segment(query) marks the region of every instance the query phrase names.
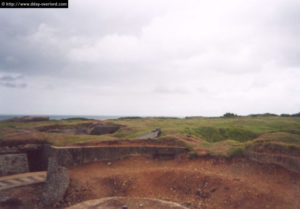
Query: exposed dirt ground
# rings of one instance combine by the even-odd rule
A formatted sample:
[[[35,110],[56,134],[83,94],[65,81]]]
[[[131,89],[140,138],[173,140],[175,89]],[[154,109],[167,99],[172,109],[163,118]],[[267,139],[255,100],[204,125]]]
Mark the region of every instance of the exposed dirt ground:
[[[89,200],[82,203],[77,204],[67,208],[68,209],[117,209],[128,208],[133,209],[137,208],[142,209],[189,209],[177,203],[173,203],[173,202],[154,199],[143,198],[139,198],[115,197],[107,197],[109,198],[104,198],[93,200]]]
[[[118,161],[112,161],[93,163],[71,168],[69,168],[69,174],[71,179],[71,183],[63,201],[58,207],[64,207],[87,200],[113,196],[138,197],[154,198],[176,202],[192,209],[270,209],[300,209],[300,175],[286,170],[277,166],[256,163],[241,158],[237,158],[230,160],[206,158],[202,158],[194,160],[189,160],[184,157],[171,161],[164,161],[154,160],[139,156],[135,156]],[[38,185],[34,186],[19,188],[9,191],[22,200],[23,204],[27,204],[27,208],[34,208],[41,193],[42,187]],[[11,209],[16,207],[7,205],[1,207]]]
[[[41,183],[37,184],[21,187],[14,188],[9,190],[5,190],[0,192],[0,197],[1,201],[0,206],[1,209],[39,209],[39,203],[41,194],[43,190],[44,183]]]
[[[103,162],[90,164],[69,169],[69,173],[71,178],[71,184],[66,194],[64,204],[72,204],[86,200],[112,196],[142,197],[155,198],[177,202],[190,208],[199,208],[230,209],[236,208],[251,209],[256,208],[265,209],[269,208],[276,209],[300,209],[300,176],[296,174],[289,172],[279,167],[259,164],[242,159],[235,159],[229,162],[221,159],[208,159],[188,160],[184,158],[173,161],[158,161],[140,157],[130,157],[130,158],[114,162]]]

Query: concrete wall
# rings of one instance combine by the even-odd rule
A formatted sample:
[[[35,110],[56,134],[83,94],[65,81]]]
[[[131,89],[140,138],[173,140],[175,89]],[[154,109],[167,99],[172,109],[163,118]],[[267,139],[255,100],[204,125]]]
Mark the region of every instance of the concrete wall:
[[[28,172],[43,171],[47,170],[48,156],[49,145],[45,144],[28,144],[24,145],[20,145],[11,147],[6,146],[0,148],[0,176],[10,175],[15,174]]]
[[[0,157],[0,176],[12,175],[13,174],[24,173],[29,171],[28,164],[27,155],[24,153],[19,153],[17,154],[1,154]]]
[[[28,149],[23,149],[15,150],[17,153],[0,153],[0,176],[29,172],[46,170],[49,156],[56,159],[59,165],[67,167],[92,162],[106,160],[117,160],[130,155],[141,155],[159,159],[174,159],[178,155],[187,151],[185,148],[167,147],[144,147],[140,146],[134,147],[126,147],[122,146],[118,147],[70,147],[59,147],[44,145],[43,146],[35,147]]]
[[[98,161],[107,160],[117,160],[130,155],[137,155],[148,156],[153,158],[166,160],[173,159],[180,154],[188,151],[184,148],[170,147],[140,147],[142,146],[136,147],[102,147],[57,147],[51,146],[49,152],[51,157],[55,157],[61,166],[71,166]]]

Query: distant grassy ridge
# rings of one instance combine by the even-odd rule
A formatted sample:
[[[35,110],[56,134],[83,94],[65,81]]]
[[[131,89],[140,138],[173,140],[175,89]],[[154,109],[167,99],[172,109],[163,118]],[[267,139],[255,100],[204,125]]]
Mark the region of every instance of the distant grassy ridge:
[[[114,135],[118,137],[132,138],[137,136],[157,127],[161,127],[163,135],[174,135],[180,133],[198,137],[206,140],[209,142],[216,142],[229,139],[244,142],[255,138],[262,134],[266,133],[283,132],[296,134],[300,134],[300,118],[296,117],[281,117],[273,116],[255,117],[247,116],[249,117],[217,118],[193,117],[183,119],[177,118],[140,118],[136,120],[130,119],[116,119],[110,121],[124,125],[127,127],[119,131],[119,132]]]
[[[229,117],[210,117],[212,118],[202,117],[172,118],[157,118],[153,117],[133,119],[115,119],[110,121],[126,126],[111,136],[118,138],[125,138],[132,139],[158,127],[160,127],[162,131],[162,137],[166,136],[178,138],[188,143],[189,143],[188,148],[191,150],[203,149],[208,150],[211,155],[219,155],[232,156],[241,154],[250,145],[258,140],[263,141],[263,143],[273,143],[278,144],[281,146],[300,146],[300,117],[287,117],[268,115],[242,116],[231,116]],[[189,142],[189,139],[193,139],[193,141]]]
[[[133,139],[159,127],[163,131],[159,140],[163,140],[167,138],[172,138],[180,140],[185,143],[191,150],[206,149],[211,153],[217,155],[233,155],[240,152],[252,143],[257,144],[257,140],[266,143],[277,144],[287,146],[295,146],[300,147],[300,117],[286,117],[269,115],[239,116],[229,114],[228,117],[191,117],[183,118],[161,117],[128,117],[124,118],[107,120],[108,122],[125,125],[115,133],[97,136],[87,135],[79,135],[59,133],[52,133],[38,132],[39,127],[54,125],[62,125],[75,126],[79,124],[92,122],[92,120],[77,118],[66,120],[55,120],[36,122],[22,122],[0,121],[0,142],[5,143],[11,142],[14,143],[22,142],[22,143],[38,141],[48,142],[58,146],[76,143],[82,143],[91,141]],[[28,134],[21,131],[29,130]],[[32,129],[33,133],[29,133]]]
[[[95,136],[87,135],[77,135],[54,133],[45,133],[37,132],[37,129],[40,127],[56,125],[69,126],[75,126],[84,123],[88,123],[94,120],[89,120],[77,118],[73,119],[63,120],[54,120],[34,122],[13,122],[9,120],[5,121],[0,121],[0,145],[11,145],[31,143],[49,143],[60,146],[61,145],[74,144],[72,143],[84,142],[88,141],[99,140],[99,137]],[[28,131],[32,130],[34,133],[22,133],[22,130],[28,130]],[[109,139],[109,136],[105,137]]]

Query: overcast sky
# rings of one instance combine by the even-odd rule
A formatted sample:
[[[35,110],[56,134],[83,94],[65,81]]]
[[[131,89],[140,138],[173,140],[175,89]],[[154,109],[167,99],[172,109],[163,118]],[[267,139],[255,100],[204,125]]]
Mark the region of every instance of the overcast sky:
[[[271,112],[276,113],[294,113],[300,111],[300,0],[212,0],[208,1],[188,0],[69,0],[69,9],[0,9],[0,114],[67,114],[100,115],[144,115],[187,116],[192,115],[215,116],[230,112],[242,114]]]

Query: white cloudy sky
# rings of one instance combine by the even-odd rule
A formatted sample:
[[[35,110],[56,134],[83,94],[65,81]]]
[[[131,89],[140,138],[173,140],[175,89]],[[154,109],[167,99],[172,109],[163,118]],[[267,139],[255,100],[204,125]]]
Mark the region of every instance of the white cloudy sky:
[[[300,111],[300,0],[295,0],[169,0],[69,0],[69,9],[0,9],[0,114],[75,114],[108,115],[171,115],[175,116],[196,115],[211,116],[231,112],[242,114],[271,112],[276,113],[294,113]]]

